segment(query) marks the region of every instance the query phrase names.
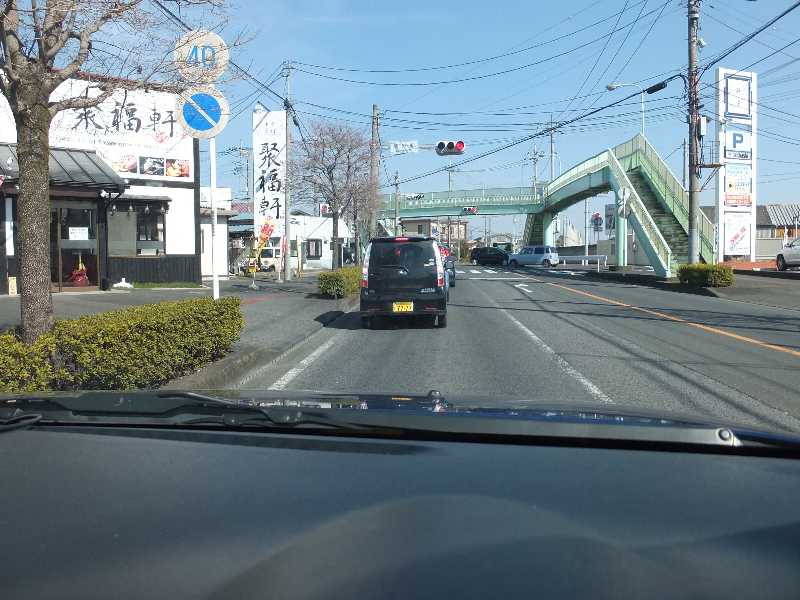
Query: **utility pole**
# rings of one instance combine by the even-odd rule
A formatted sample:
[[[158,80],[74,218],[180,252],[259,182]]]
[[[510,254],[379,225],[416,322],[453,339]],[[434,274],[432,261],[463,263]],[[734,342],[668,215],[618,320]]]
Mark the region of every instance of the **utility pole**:
[[[452,189],[452,161],[450,161],[447,171],[448,173],[448,201],[450,200]],[[447,239],[448,247],[452,253],[451,236],[451,219],[449,214],[447,218],[447,222],[448,232]]]
[[[398,236],[400,235],[400,229],[399,208],[400,204],[399,195],[399,172],[396,169],[394,179],[395,196],[394,200],[395,202],[394,213],[394,223],[395,235]]]
[[[368,229],[370,238],[375,235],[377,213],[379,209],[378,187],[379,159],[380,154],[379,149],[379,108],[377,104],[373,104],[372,109],[372,129],[370,145],[370,194],[368,215],[369,219]]]
[[[584,200],[584,210],[585,214],[584,219],[584,256],[588,256],[589,252],[588,250],[589,242],[589,217],[588,198]],[[588,259],[582,262],[582,264],[588,264]]]
[[[551,112],[550,119],[550,131],[549,135],[550,141],[550,181],[552,182],[554,178],[554,171],[555,149],[554,140],[553,117]]]
[[[696,264],[699,260],[699,239],[698,224],[700,193],[701,189],[700,180],[700,149],[699,126],[699,100],[698,53],[697,39],[698,33],[700,9],[700,0],[688,0],[687,4],[688,26],[688,79],[689,147],[688,166],[689,188],[688,259],[689,264]]]
[[[291,62],[287,62],[285,73],[285,117],[286,121],[285,125],[286,129],[285,150],[286,151],[285,166],[286,171],[285,184],[284,231],[285,248],[283,252],[284,262],[284,281],[291,281],[291,247],[290,224],[290,209],[291,205],[290,192],[290,165],[291,119],[290,84]],[[301,257],[300,249],[298,246],[297,251],[299,264]]]

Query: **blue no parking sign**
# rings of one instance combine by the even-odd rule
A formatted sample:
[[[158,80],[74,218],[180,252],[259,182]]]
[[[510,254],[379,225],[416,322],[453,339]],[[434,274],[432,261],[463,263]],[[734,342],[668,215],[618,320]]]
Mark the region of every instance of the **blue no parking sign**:
[[[226,126],[229,116],[229,106],[224,96],[213,86],[202,86],[191,89],[180,95],[178,103],[178,113],[179,119],[191,136],[197,138],[212,138],[219,134]]]

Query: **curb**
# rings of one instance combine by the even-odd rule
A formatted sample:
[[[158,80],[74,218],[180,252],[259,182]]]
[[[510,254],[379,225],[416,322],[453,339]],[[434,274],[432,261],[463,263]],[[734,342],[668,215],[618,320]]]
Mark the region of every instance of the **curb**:
[[[757,276],[793,280],[800,280],[800,271],[772,271],[733,269],[734,274],[743,275],[752,275]]]
[[[321,315],[328,315],[323,319],[310,321],[307,327],[301,328],[297,336],[278,347],[266,348],[257,347],[235,350],[226,356],[214,362],[208,364],[193,373],[175,379],[163,385],[161,389],[224,389],[241,380],[243,376],[256,367],[271,361],[303,342],[311,335],[352,310],[358,305],[359,297],[355,296],[348,298],[340,299],[327,311]]]

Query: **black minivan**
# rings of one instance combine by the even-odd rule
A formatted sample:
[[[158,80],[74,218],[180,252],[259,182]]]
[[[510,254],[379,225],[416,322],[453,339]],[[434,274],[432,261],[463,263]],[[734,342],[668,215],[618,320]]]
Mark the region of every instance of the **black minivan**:
[[[360,296],[360,306],[362,325],[370,329],[376,316],[428,316],[441,328],[446,327],[447,304],[449,292],[444,264],[435,239],[430,237],[408,237],[374,238],[369,244],[366,251],[362,273]]]

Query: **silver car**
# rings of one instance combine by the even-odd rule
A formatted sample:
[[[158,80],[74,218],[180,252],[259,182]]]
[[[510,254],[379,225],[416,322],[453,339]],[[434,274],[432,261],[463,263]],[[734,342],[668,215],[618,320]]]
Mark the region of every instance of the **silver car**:
[[[549,246],[525,246],[519,253],[511,254],[509,258],[509,266],[538,265],[548,268],[559,264],[559,256],[556,248]]]
[[[779,252],[776,259],[776,266],[779,271],[783,271],[791,267],[800,266],[800,238],[797,238],[784,246]]]

